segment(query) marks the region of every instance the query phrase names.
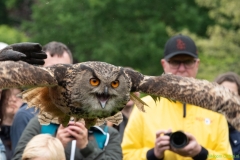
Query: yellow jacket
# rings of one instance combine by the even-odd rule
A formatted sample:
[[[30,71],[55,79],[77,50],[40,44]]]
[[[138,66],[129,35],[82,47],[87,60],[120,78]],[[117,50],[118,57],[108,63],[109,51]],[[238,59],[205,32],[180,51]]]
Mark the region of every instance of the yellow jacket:
[[[147,151],[153,148],[155,143],[156,136],[156,132],[161,129],[172,129],[172,132],[180,130],[191,133],[196,139],[198,143],[208,150],[208,160],[213,159],[215,160],[232,159],[232,152],[231,147],[229,142],[228,131],[228,127],[227,122],[224,116],[218,113],[192,105],[188,104],[186,106],[186,118],[183,117],[183,104],[179,102],[171,102],[167,99],[163,98],[156,102],[149,96],[143,98],[144,101],[149,105],[144,107],[146,111],[145,113],[138,110],[137,107],[134,107],[126,128],[124,134],[122,145],[123,154],[124,160],[145,160]],[[164,155],[164,160],[189,160],[193,158],[187,157],[183,157],[179,155],[167,150]]]

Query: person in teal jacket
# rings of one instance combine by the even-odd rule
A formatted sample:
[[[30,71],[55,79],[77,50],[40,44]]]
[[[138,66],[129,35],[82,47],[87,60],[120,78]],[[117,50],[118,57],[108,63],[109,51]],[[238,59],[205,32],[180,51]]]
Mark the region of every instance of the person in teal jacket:
[[[70,122],[68,127],[59,126],[57,125],[56,129],[51,133],[60,140],[64,147],[65,151],[66,159],[70,160],[70,156],[74,154],[74,160],[122,160],[122,155],[120,135],[117,130],[109,126],[106,132],[105,127],[107,125],[104,125],[97,127],[96,126],[89,129],[89,130],[85,128],[83,124],[79,122]],[[43,133],[42,128],[36,116],[32,119],[30,121],[23,133],[14,152],[14,156],[13,156],[12,160],[20,160],[23,152],[26,146],[30,139],[36,135]],[[98,144],[99,140],[93,135],[96,133],[101,135],[106,135],[104,141],[100,141],[103,143]],[[44,131],[44,133],[49,133],[49,131]]]

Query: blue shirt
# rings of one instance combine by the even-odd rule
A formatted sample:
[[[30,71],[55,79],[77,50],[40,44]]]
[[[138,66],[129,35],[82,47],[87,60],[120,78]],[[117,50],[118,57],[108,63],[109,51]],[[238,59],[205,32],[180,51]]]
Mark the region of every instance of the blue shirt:
[[[21,135],[23,132],[28,123],[28,122],[39,112],[35,111],[35,108],[31,108],[27,109],[27,105],[28,104],[24,103],[17,112],[14,117],[13,123],[12,123],[10,135],[12,144],[12,150],[14,151],[21,136]]]

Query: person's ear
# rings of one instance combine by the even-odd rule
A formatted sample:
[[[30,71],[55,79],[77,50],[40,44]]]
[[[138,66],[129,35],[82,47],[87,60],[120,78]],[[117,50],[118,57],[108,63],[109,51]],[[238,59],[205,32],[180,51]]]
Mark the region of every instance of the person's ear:
[[[195,64],[198,69],[200,64],[200,59],[197,59],[196,62],[196,64]]]
[[[160,62],[164,70],[165,67],[166,69],[167,61],[165,59],[161,59]]]

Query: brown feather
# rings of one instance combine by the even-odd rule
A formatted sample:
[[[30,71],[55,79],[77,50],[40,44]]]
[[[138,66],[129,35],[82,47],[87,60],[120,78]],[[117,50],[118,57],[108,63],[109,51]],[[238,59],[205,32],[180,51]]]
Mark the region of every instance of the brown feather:
[[[55,118],[66,125],[71,116],[77,119],[83,118],[92,125],[99,119],[105,118],[114,115],[122,109],[130,98],[130,92],[140,91],[155,96],[164,97],[174,101],[178,101],[191,104],[224,114],[231,125],[240,131],[240,97],[221,86],[205,80],[199,80],[192,78],[181,77],[167,74],[159,76],[146,76],[134,70],[115,66],[104,62],[87,62],[71,65],[60,64],[45,68],[41,67],[33,66],[23,62],[0,62],[0,88],[39,87],[32,90],[26,91],[23,97],[28,102],[30,107],[34,106],[40,109],[41,118],[47,117],[51,120],[56,120]],[[101,88],[94,87],[89,84],[89,80],[94,77],[100,79],[103,83],[99,83],[106,85]],[[105,94],[109,96],[105,108],[100,105],[101,99],[104,99]],[[111,87],[111,82],[119,79],[120,85],[116,88]],[[103,89],[107,86],[107,90]],[[101,94],[101,98],[97,97]],[[104,93],[111,91],[111,93]]]
[[[17,62],[10,61],[6,61],[4,62],[0,62],[0,79],[1,89],[12,88],[20,88],[18,87],[27,88],[43,86],[53,86],[57,85],[57,81],[55,78],[53,73],[49,70],[45,68],[31,65],[27,63],[21,61]]]
[[[218,83],[213,83],[206,80],[198,80],[198,79],[176,76],[170,74],[166,74],[161,76],[156,77],[150,76],[144,76],[144,80],[138,85],[138,90],[152,95],[165,97],[169,99],[191,104],[198,106],[217,112],[224,114],[229,123],[233,126],[240,131],[240,97],[236,95],[229,90],[224,87],[217,84]]]
[[[65,119],[66,114],[61,111],[54,103],[53,105],[51,98],[50,99],[49,88],[47,87],[39,87],[31,89],[22,92],[22,97],[25,102],[27,102],[28,106],[28,108],[34,107],[37,109],[39,109],[39,118],[42,123],[40,124],[49,124],[49,123],[54,121],[55,124],[56,122],[56,117],[59,121],[59,123],[63,123],[62,120]]]

